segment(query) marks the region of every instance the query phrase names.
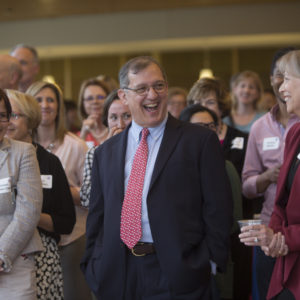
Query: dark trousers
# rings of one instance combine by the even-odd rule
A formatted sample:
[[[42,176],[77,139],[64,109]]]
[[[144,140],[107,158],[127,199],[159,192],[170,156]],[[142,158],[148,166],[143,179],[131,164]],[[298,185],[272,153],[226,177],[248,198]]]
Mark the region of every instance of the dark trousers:
[[[291,292],[287,289],[284,289],[279,295],[273,298],[273,300],[295,300],[295,298]]]
[[[257,284],[259,296],[259,299],[262,300],[266,299],[267,294],[272,274],[276,259],[265,255],[263,251],[262,251],[260,247],[255,247],[256,255],[256,264],[255,268],[256,274]]]
[[[196,290],[183,295],[175,295],[171,290],[168,280],[161,270],[156,254],[151,254],[141,257],[137,257],[133,255],[128,251],[127,263],[126,286],[125,295],[124,300],[203,300],[201,299],[210,300],[210,288],[209,284],[206,288],[202,287]]]

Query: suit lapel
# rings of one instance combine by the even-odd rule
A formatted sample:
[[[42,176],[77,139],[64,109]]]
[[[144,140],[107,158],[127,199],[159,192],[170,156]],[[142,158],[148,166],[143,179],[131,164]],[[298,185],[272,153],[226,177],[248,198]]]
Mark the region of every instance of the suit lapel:
[[[165,129],[164,134],[157,157],[154,168],[150,184],[149,190],[150,190],[161,172],[168,160],[168,159],[176,146],[177,143],[180,137],[182,132],[178,130],[181,124],[181,123],[170,115],[169,114]]]
[[[289,171],[295,156],[297,151],[298,151],[298,147],[300,142],[300,137],[296,137],[296,139],[292,146],[292,148],[289,152],[285,159],[286,159],[286,163],[282,165],[281,176],[278,178],[281,178],[280,182],[278,182],[277,190],[280,191],[279,194],[276,198],[282,198],[284,192],[285,193],[286,192],[285,187],[285,186]],[[277,197],[279,196],[280,194],[280,197]]]
[[[116,143],[115,144],[113,150],[113,156],[114,160],[113,164],[115,172],[115,180],[117,188],[117,192],[119,197],[116,199],[120,198],[122,203],[123,202],[124,194],[124,175],[125,163],[125,159],[127,144],[128,131],[130,127],[131,126],[127,126],[127,128],[121,133],[120,134],[120,140]]]

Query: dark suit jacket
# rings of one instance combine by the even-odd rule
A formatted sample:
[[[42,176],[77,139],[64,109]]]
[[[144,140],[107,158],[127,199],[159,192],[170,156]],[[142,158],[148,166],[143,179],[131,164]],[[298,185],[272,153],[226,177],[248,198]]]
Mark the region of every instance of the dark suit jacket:
[[[229,245],[229,238],[232,221],[232,205],[230,187],[225,170],[223,156],[218,139],[215,133],[198,125],[181,122],[169,116],[153,172],[147,199],[149,220],[157,256],[162,270],[170,282],[172,291],[179,294],[191,291],[202,286],[206,288],[209,282],[211,269],[209,260],[214,261],[221,270],[225,268]],[[87,222],[87,242],[85,254],[81,266],[87,281],[93,291],[101,300],[110,299],[120,300],[124,289],[126,266],[127,249],[120,239],[120,219],[122,203],[124,196],[124,168],[128,129],[112,138],[98,148],[95,153],[92,172],[92,187],[89,211]]]
[[[276,259],[276,263],[273,272],[269,288],[267,299],[270,299],[276,295],[285,287],[289,289],[294,295],[295,299],[300,299],[300,286],[299,282],[300,274],[300,195],[300,168],[297,169],[289,195],[286,190],[286,182],[291,165],[300,145],[300,124],[296,123],[290,130],[287,136],[286,141],[284,157],[284,162],[281,168],[278,180],[276,197],[274,209],[269,226],[276,232],[282,232],[285,237],[285,240],[289,248],[289,253],[284,257],[280,257]],[[286,207],[283,207],[282,203],[287,201]]]

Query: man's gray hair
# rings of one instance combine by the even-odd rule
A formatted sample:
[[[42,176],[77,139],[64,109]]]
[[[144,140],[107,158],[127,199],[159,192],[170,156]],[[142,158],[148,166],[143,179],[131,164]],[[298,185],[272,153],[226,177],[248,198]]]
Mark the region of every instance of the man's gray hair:
[[[153,57],[147,56],[140,56],[134,58],[130,60],[124,65],[122,67],[119,72],[119,78],[120,88],[124,88],[129,86],[129,80],[128,76],[129,72],[136,74],[148,67],[149,65],[154,64],[158,66],[162,73],[164,79],[167,83],[167,77],[165,71],[161,65]]]
[[[21,48],[25,48],[29,50],[33,55],[35,62],[39,63],[39,58],[37,50],[33,47],[25,44],[20,43],[22,44],[18,44],[11,49],[10,54],[12,55],[13,52],[17,49]]]

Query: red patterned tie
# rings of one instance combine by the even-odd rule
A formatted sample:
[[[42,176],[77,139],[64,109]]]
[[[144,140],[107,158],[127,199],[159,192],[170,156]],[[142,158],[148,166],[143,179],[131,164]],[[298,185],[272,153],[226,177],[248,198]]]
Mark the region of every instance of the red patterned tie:
[[[148,154],[148,150],[147,137],[150,131],[146,128],[143,128],[142,133],[142,137],[138,148],[135,154],[130,175],[125,196],[123,203],[121,215],[121,222],[120,235],[122,240],[128,247],[128,248],[132,249],[140,239],[142,235],[141,220],[142,192],[143,192],[144,178],[146,170]]]

